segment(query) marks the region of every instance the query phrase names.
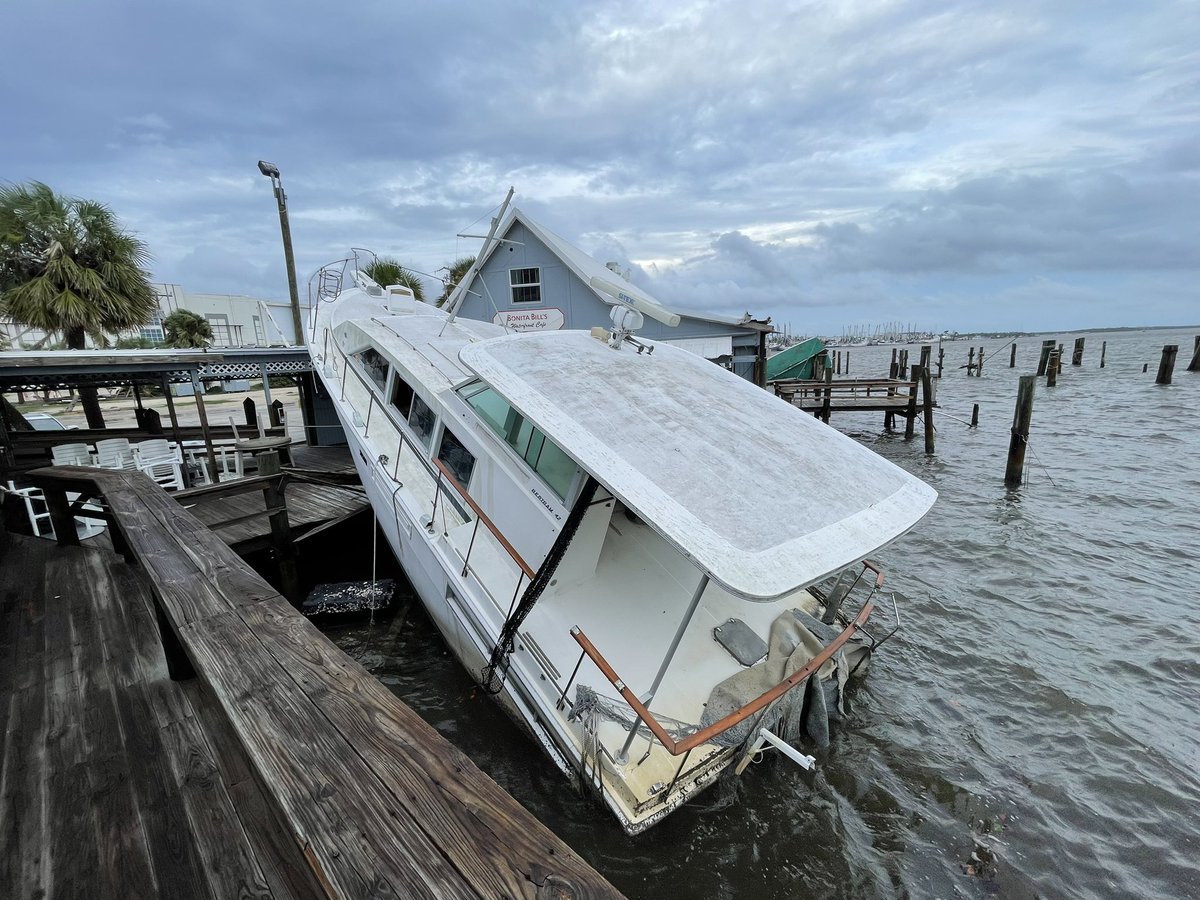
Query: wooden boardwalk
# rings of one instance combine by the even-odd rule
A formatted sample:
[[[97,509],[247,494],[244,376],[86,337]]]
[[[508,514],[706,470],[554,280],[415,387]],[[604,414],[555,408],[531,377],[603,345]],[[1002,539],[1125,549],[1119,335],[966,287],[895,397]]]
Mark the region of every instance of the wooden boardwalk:
[[[32,474],[65,526],[71,523],[64,490],[103,495],[114,545],[134,566],[101,549],[54,548],[45,540],[12,538],[0,569],[0,637],[3,641],[1,710],[9,719],[1,784],[0,833],[5,841],[0,882],[1,896],[338,897],[615,897],[615,889],[353,660],[340,652],[189,512],[138,473],[57,467]]]

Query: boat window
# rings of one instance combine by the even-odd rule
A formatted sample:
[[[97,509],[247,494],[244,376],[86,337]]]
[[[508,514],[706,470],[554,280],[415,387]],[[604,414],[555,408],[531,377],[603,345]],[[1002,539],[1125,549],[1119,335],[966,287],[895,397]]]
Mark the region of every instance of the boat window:
[[[395,380],[391,402],[394,408],[400,413],[403,418],[407,420],[410,414],[414,392],[411,386],[403,379],[398,376]]]
[[[513,303],[537,303],[541,302],[540,289],[540,271],[538,267],[510,269],[510,280],[512,299]]]
[[[385,387],[388,375],[389,364],[386,358],[371,346],[354,355],[356,359],[360,362],[368,376],[382,391]]]
[[[414,394],[412,397],[411,410],[408,416],[408,423],[420,441],[428,448],[435,423],[435,416],[431,408],[424,402],[420,396]]]
[[[438,459],[444,463],[461,487],[466,488],[469,484],[475,461],[474,457],[462,444],[449,428],[444,428],[438,452]]]
[[[573,460],[494,391],[478,382],[460,390],[460,394],[486,424],[537,472],[560,499],[565,499],[576,474],[577,466]]]

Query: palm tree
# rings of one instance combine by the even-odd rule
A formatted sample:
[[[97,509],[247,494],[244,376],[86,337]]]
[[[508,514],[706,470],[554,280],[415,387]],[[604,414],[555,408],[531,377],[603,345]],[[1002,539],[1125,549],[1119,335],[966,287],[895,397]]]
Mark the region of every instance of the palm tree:
[[[392,257],[381,256],[365,266],[363,272],[381,286],[402,285],[412,290],[416,299],[421,302],[425,302],[423,283],[417,275],[404,267],[398,260]]]
[[[103,344],[106,335],[145,325],[158,307],[143,267],[150,259],[144,242],[122,228],[113,213],[101,203],[59,195],[42,182],[25,185],[0,187],[0,314],[49,333],[62,333],[68,349],[83,349],[86,335]],[[105,427],[95,388],[80,388],[80,396],[90,429]]]
[[[172,348],[206,348],[213,338],[213,331],[210,323],[202,316],[192,311],[180,308],[170,313],[163,321],[165,345]]]
[[[457,285],[475,262],[476,256],[465,256],[458,259],[447,267],[447,275],[444,281],[443,293],[435,304],[439,308],[443,306]]]

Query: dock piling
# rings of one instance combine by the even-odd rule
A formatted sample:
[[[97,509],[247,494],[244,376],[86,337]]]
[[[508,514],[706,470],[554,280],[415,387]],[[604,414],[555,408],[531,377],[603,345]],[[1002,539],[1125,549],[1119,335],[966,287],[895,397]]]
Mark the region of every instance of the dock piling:
[[[931,375],[927,364],[918,365],[922,395],[924,442],[924,450],[927,455],[933,455],[935,451],[935,431],[933,423],[933,395]]]
[[[1192,358],[1187,368],[1188,372],[1200,372],[1200,335],[1197,335],[1194,340],[1194,348]]]
[[[1107,342],[1103,340],[1102,345],[1099,368],[1104,368],[1105,366],[1106,352]],[[1200,339],[1198,339],[1198,346],[1200,346]]]
[[[823,421],[828,424],[830,420],[831,400],[833,372],[832,368],[827,368],[825,372],[825,385],[820,416]]]
[[[944,348],[939,342],[937,368],[938,366],[937,376],[939,379],[942,377],[944,357]]]
[[[976,370],[976,377],[981,377],[984,361],[984,347],[980,346],[978,349],[978,360]]]
[[[1024,468],[1024,462],[1030,426],[1036,379],[1036,375],[1025,375],[1020,377],[1005,473],[1005,484],[1009,487],[1017,487],[1021,484]]]
[[[1044,341],[1043,339],[1036,376],[1041,377],[1046,375],[1049,358],[1051,350],[1053,350],[1055,343],[1055,339],[1049,339]]]
[[[906,441],[913,439],[915,428],[915,422],[917,414],[918,380],[914,377],[909,386],[910,387],[908,401],[905,412],[906,419],[905,432],[904,436]]]
[[[1011,345],[1010,356],[1009,368],[1014,368],[1015,366],[1017,350],[1017,346],[1015,342]]]
[[[253,429],[257,427],[257,421],[256,404],[253,398],[247,396],[243,401],[243,409],[245,425],[249,428]]]
[[[1054,349],[1050,352],[1047,369],[1046,381],[1047,387],[1056,386],[1058,373],[1059,374],[1061,362],[1058,349]]]
[[[1173,371],[1178,350],[1178,345],[1164,345],[1155,384],[1160,385],[1170,385],[1172,382]]]
[[[1078,337],[1075,340],[1071,363],[1074,366],[1082,366],[1085,341],[1085,337]]]
[[[973,428],[978,427],[979,417],[979,403],[973,404],[970,426]]]

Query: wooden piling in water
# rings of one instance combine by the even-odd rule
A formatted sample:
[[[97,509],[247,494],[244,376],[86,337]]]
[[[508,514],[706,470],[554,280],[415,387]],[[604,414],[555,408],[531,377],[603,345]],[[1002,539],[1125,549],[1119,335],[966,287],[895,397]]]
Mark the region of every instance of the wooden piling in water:
[[[973,404],[970,427],[974,428],[978,426],[979,416],[979,403]]]
[[[980,346],[978,349],[978,358],[976,370],[976,377],[981,377],[984,361],[984,347]]]
[[[833,373],[832,368],[827,368],[824,377],[825,386],[820,417],[827,424],[830,420],[832,383]]]
[[[1102,345],[1099,368],[1105,368],[1107,342],[1103,340]],[[1198,345],[1200,345],[1200,339],[1198,339]]]
[[[1057,358],[1058,375],[1062,373],[1061,372],[1064,356],[1064,344],[1060,342],[1057,346],[1058,353]]]
[[[910,387],[908,401],[905,412],[906,417],[905,434],[905,440],[912,440],[915,430],[915,422],[917,415],[918,380],[915,377],[910,383]]]
[[[1197,335],[1194,340],[1194,348],[1192,358],[1187,368],[1188,372],[1200,372],[1200,335]]]
[[[971,376],[975,367],[975,350],[974,346],[969,348],[968,362],[966,368],[966,372],[968,376]]]
[[[931,375],[927,364],[918,365],[922,396],[924,440],[924,450],[927,455],[933,455],[935,451],[935,431],[933,421],[933,393]]]
[[[942,377],[944,357],[944,348],[939,342],[937,367],[938,367],[937,377],[940,379]]]
[[[848,349],[845,354],[845,368],[844,370],[847,375],[850,373],[850,357],[851,353]]]
[[[1055,349],[1051,351],[1048,362],[1046,379],[1048,387],[1056,386],[1057,379],[1060,369],[1060,363],[1059,350]]]
[[[1050,352],[1054,349],[1055,339],[1043,340],[1039,358],[1038,368],[1036,374],[1038,378],[1046,375]]]
[[[1148,369],[1148,363],[1144,363],[1143,368],[1143,374],[1147,373]]]
[[[1170,385],[1172,382],[1173,371],[1178,350],[1178,345],[1164,345],[1155,384],[1160,385]]]
[[[1005,473],[1005,484],[1009,487],[1018,487],[1022,481],[1025,457],[1031,420],[1033,400],[1037,375],[1025,375],[1020,377]]]
[[[1014,342],[1011,347],[1010,353],[1010,357],[1009,368],[1013,368],[1015,367],[1017,348],[1017,346]]]
[[[1071,363],[1074,366],[1081,366],[1083,358],[1085,339],[1084,337],[1078,337],[1075,340]]]

